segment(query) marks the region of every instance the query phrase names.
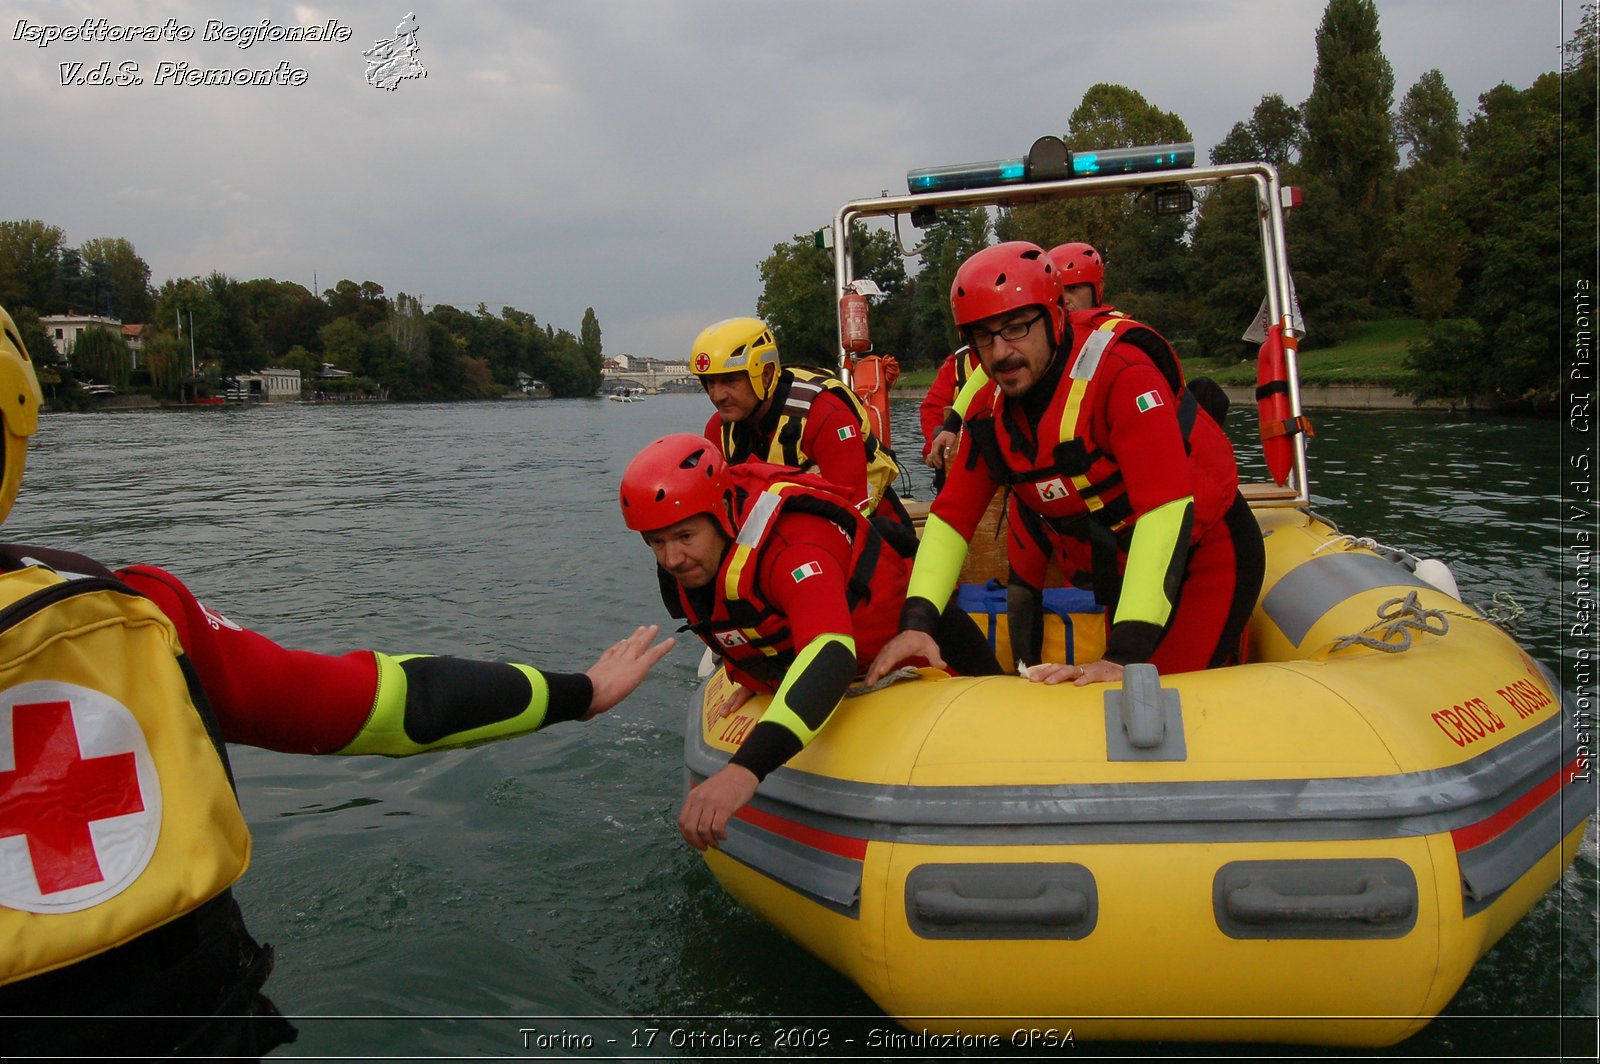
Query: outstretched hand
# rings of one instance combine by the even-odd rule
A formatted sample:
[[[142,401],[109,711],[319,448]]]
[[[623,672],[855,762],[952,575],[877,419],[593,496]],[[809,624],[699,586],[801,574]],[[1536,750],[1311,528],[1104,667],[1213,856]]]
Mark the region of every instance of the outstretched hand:
[[[590,720],[621,702],[638,687],[653,666],[663,658],[676,644],[675,637],[669,637],[651,646],[660,629],[658,625],[640,626],[629,636],[607,648],[595,664],[585,671],[594,689],[589,708],[579,719]]]

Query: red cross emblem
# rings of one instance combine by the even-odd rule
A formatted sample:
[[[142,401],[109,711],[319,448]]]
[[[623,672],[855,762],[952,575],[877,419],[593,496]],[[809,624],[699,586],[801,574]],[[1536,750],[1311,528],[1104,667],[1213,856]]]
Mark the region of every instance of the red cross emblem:
[[[90,906],[124,889],[147,865],[159,827],[159,791],[154,789],[153,763],[137,723],[126,707],[100,693],[71,685],[48,683],[25,685],[7,694],[24,696],[8,706],[0,704],[0,754],[0,854],[0,904],[35,911],[68,911]],[[153,814],[122,821],[111,834],[96,838],[95,826],[137,814]],[[70,697],[34,700],[25,697],[41,691]],[[150,781],[154,802],[147,802],[141,776]]]
[[[694,362],[694,369],[696,373],[704,374],[709,371],[711,363],[709,355],[703,351],[695,355]]]

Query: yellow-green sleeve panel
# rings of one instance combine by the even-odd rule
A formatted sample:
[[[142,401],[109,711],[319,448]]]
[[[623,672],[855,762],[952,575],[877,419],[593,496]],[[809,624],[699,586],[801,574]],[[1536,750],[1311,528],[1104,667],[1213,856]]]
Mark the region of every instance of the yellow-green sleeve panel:
[[[586,712],[594,691],[586,675],[546,673],[526,665],[469,661],[452,657],[374,653],[378,676],[372,709],[365,725],[338,755],[373,754],[404,756],[431,750],[468,746],[531,732],[557,720],[574,719]]]

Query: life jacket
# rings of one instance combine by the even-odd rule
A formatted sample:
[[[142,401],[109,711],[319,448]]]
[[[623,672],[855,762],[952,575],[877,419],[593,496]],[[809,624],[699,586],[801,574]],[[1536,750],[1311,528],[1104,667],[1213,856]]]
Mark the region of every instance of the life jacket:
[[[8,755],[0,772],[0,942],[0,985],[83,961],[194,911],[235,883],[249,864],[250,838],[237,802],[219,728],[170,621],[154,603],[91,562],[92,575],[60,572],[23,558],[26,567],[0,573],[0,741]]]
[[[782,514],[805,513],[823,517],[838,526],[852,543],[846,597],[854,622],[863,619],[858,609],[871,609],[875,639],[864,640],[862,631],[856,633],[858,655],[869,645],[887,641],[896,631],[906,571],[871,524],[825,479],[764,463],[749,463],[729,467],[736,484],[734,518],[738,531],[707,594],[694,595],[658,566],[663,599],[671,616],[688,620],[686,626],[729,665],[736,678],[757,689],[777,690],[797,654],[789,622],[771,606],[757,580],[761,554]]]
[[[1078,551],[1075,561],[1092,571],[1096,599],[1109,608],[1116,605],[1135,517],[1118,462],[1089,438],[1090,422],[1105,403],[1109,377],[1098,372],[1107,349],[1123,341],[1145,353],[1165,379],[1178,401],[1177,415],[1195,486],[1195,520],[1192,542],[1225,515],[1237,492],[1237,467],[1226,439],[1186,386],[1177,355],[1160,334],[1118,312],[1097,308],[1074,317],[1073,343],[1048,407],[1038,422],[1032,447],[1004,417],[1005,396],[991,384],[973,400],[974,414],[965,424],[994,481],[1010,489],[1016,502],[1058,537],[1088,545],[1088,557]],[[1202,434],[1195,433],[1198,418],[1207,421]],[[1085,328],[1089,315],[1100,324]]]
[[[778,415],[763,453],[758,450],[763,444],[759,433],[739,422],[722,424],[722,449],[730,465],[753,459],[814,472],[814,463],[803,447],[805,423],[815,399],[828,390],[842,398],[856,415],[866,452],[867,463],[868,501],[863,511],[871,515],[900,474],[899,466],[893,454],[872,430],[866,408],[853,390],[834,374],[806,367],[786,367],[779,376],[772,408]]]

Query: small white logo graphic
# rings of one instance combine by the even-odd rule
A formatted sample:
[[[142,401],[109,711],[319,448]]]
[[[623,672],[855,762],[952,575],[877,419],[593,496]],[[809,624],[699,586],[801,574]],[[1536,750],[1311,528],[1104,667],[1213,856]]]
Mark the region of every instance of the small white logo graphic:
[[[417,37],[419,27],[414,14],[409,12],[397,26],[393,39],[376,41],[373,47],[362,52],[367,59],[366,81],[374,87],[394,91],[400,82],[409,78],[426,78],[427,72],[416,57],[419,48]]]
[[[200,603],[200,608],[210,627],[214,630],[220,630],[224,628],[237,632],[243,632],[242,628],[221,614]]]
[[[1040,500],[1047,503],[1059,500],[1067,497],[1069,493],[1067,486],[1061,478],[1054,479],[1035,484],[1035,488]]]
[[[714,637],[719,644],[725,648],[730,648],[748,645],[748,640],[741,632],[734,630],[714,633]]]

